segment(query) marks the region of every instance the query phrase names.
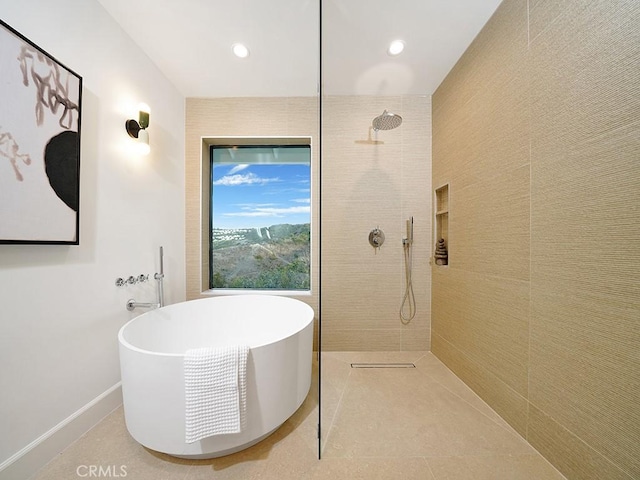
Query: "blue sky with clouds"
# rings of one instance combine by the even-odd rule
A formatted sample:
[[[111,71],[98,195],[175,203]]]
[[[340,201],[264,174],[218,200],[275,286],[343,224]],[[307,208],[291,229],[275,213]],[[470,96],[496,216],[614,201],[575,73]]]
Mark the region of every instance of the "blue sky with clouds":
[[[276,224],[286,223],[293,224],[310,223],[310,166],[302,164],[214,164],[212,182],[213,228],[250,228],[265,227]]]

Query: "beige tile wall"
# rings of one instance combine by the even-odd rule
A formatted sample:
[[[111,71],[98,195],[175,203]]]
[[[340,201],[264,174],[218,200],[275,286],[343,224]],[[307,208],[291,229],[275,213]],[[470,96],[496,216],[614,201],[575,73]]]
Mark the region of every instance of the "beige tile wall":
[[[207,252],[208,230],[208,194],[201,195],[201,191],[207,192],[209,179],[208,160],[208,150],[204,145],[203,138],[216,137],[279,137],[306,136],[312,138],[312,246],[319,243],[318,213],[319,171],[318,164],[319,130],[318,99],[314,97],[268,98],[243,98],[187,98],[186,103],[186,130],[185,134],[186,152],[186,251],[187,299],[199,298],[208,287],[208,257]],[[318,312],[318,249],[312,249],[312,296],[298,296]]]
[[[322,204],[322,308],[323,350],[424,350],[430,348],[430,285],[429,258],[432,239],[431,226],[431,211],[430,98],[426,96],[329,96],[323,99]],[[399,312],[404,292],[404,268],[402,238],[406,236],[406,219],[414,216],[413,283],[418,313],[407,326],[401,322]],[[386,109],[402,116],[403,124],[394,130],[375,132],[368,131],[373,119]],[[368,242],[369,232],[378,226],[385,233],[385,243],[377,252]],[[384,142],[376,144],[366,143],[370,134],[373,141]]]
[[[329,97],[323,100],[322,288],[323,350],[428,350],[430,346],[430,272],[428,264],[432,239],[431,226],[431,152],[430,98],[422,96],[384,97]],[[318,116],[318,98],[229,98],[211,99],[189,98],[186,105],[186,197],[187,295],[189,299],[198,298],[207,287],[208,258],[206,253],[207,231],[207,198],[201,199],[201,188],[207,190],[207,149],[203,147],[202,137],[239,136],[311,136],[313,140],[313,244],[318,245]],[[401,323],[399,313],[404,291],[404,269],[402,239],[406,234],[405,221],[414,215],[413,283],[417,306],[417,315],[407,326]],[[379,145],[366,144],[372,119],[385,109],[401,115],[405,121],[400,128],[378,134]],[[312,297],[298,297],[318,311],[318,249],[314,247]],[[384,246],[377,252],[368,244],[368,234],[373,227],[379,227],[387,234]]]
[[[601,0],[582,2],[535,0],[506,0],[433,96],[433,185],[450,183],[449,267],[433,267],[433,352],[460,376],[570,479],[640,479],[640,168],[640,2]]]

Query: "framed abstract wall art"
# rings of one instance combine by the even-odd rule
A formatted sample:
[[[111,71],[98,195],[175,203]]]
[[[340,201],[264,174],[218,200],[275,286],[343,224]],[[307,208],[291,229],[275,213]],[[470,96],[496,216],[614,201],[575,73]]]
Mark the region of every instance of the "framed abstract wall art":
[[[82,78],[0,19],[0,243],[79,245],[79,185]]]

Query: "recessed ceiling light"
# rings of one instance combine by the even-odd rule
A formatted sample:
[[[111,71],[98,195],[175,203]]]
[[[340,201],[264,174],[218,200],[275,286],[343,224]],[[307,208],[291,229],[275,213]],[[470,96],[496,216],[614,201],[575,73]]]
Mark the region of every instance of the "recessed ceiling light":
[[[400,40],[394,40],[389,46],[388,50],[388,54],[394,56],[399,55],[404,49],[405,45],[404,41]]]
[[[236,43],[232,45],[232,50],[234,54],[235,55],[239,58],[245,58],[249,56],[249,49],[243,44],[240,43]]]

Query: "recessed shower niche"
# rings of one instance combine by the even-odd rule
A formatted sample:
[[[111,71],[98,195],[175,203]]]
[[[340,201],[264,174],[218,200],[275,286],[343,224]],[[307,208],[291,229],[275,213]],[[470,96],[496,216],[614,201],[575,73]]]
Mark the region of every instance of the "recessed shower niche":
[[[443,266],[448,265],[448,258],[449,238],[448,234],[449,220],[449,183],[435,189],[434,201],[435,209],[435,241],[434,260],[435,265]]]

